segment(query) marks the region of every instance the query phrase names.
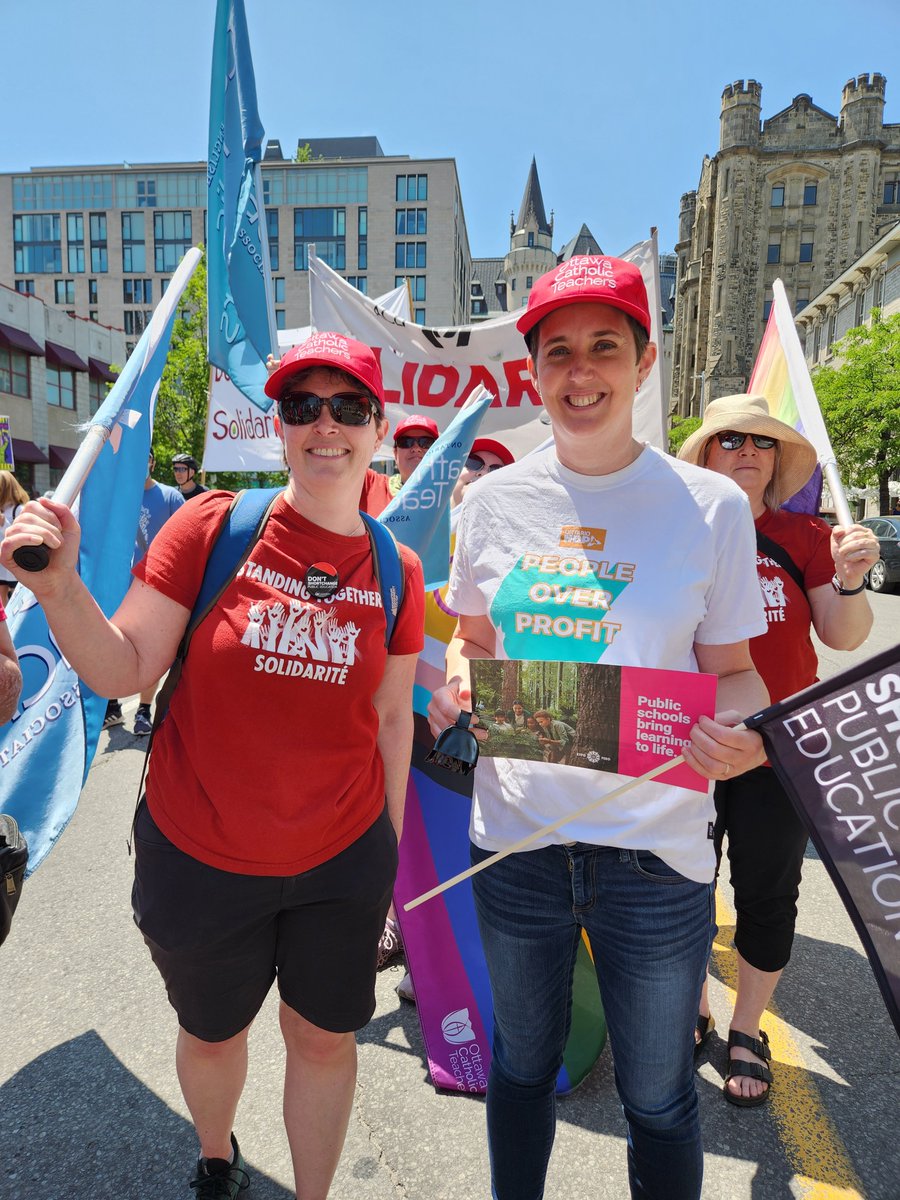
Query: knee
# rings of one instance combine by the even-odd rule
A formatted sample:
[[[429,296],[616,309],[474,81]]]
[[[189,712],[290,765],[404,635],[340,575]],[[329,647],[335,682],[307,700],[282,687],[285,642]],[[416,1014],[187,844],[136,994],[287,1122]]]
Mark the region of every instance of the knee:
[[[306,1060],[326,1064],[336,1062],[355,1054],[355,1036],[354,1032],[344,1033],[335,1033],[313,1025],[282,1001],[280,1007],[280,1022],[282,1034],[287,1050],[300,1055]]]
[[[229,1058],[235,1054],[245,1053],[249,1029],[249,1026],[238,1034],[221,1041],[205,1041],[191,1034],[182,1027],[178,1035],[178,1055],[188,1055],[195,1060],[213,1062]]]

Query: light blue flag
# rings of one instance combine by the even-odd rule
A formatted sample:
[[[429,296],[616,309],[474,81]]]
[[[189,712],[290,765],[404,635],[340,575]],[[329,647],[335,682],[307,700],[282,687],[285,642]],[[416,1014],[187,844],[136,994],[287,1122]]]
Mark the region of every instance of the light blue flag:
[[[208,360],[226,372],[237,388],[261,409],[267,410],[273,402],[263,393],[267,375],[265,361],[275,342],[267,236],[259,170],[264,132],[258,113],[254,76],[243,0],[217,0],[210,99],[208,182]]]
[[[448,582],[450,561],[450,501],[453,490],[477,434],[483,416],[494,397],[482,388],[481,394],[459,412],[450,425],[429,449],[410,478],[379,518],[393,533],[397,540],[413,550],[422,561],[426,591],[441,587]]]
[[[29,872],[39,865],[71,818],[95,753],[107,703],[83,684],[58,648],[39,604],[23,584],[15,590],[9,609],[9,627],[22,667],[23,687],[19,707],[10,722],[0,728],[0,810],[15,817],[30,847]],[[106,399],[88,427],[84,441],[104,442],[80,493],[77,514],[82,529],[78,573],[106,616],[114,614],[130,584],[130,567],[151,445],[153,414],[179,298],[201,255],[194,249],[173,278],[164,299]],[[56,492],[66,494],[73,473],[82,473],[83,445]]]

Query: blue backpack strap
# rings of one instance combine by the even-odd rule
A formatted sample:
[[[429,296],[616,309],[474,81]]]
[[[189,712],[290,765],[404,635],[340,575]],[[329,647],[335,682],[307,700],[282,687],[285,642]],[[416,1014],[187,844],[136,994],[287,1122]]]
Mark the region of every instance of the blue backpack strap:
[[[397,543],[391,531],[383,524],[365,512],[360,512],[365,524],[372,548],[375,576],[381,595],[386,621],[385,646],[389,649],[392,636],[403,599],[405,587],[405,572]]]

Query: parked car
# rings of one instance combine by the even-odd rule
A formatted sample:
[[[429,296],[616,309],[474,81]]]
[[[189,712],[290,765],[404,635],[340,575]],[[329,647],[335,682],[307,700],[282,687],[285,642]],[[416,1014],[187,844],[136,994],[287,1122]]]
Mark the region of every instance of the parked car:
[[[883,515],[878,517],[867,518],[858,523],[873,531],[878,539],[881,557],[873,566],[867,577],[868,586],[875,592],[889,591],[900,582],[900,516]]]

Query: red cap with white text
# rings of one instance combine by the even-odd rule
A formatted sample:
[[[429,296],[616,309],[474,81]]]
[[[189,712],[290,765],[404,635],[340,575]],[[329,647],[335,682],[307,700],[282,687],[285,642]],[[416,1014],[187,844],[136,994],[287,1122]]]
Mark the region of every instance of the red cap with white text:
[[[343,334],[328,332],[318,332],[299,345],[291,349],[284,355],[278,368],[268,379],[264,391],[269,397],[278,400],[290,378],[305,370],[319,366],[336,368],[352,376],[376,397],[383,412],[385,402],[382,375],[378,358],[370,347]]]
[[[637,320],[650,336],[651,322],[647,292],[640,270],[633,264],[613,257],[580,255],[572,257],[538,278],[530,293],[526,310],[517,322],[517,328],[524,335],[549,314],[562,306],[584,302],[598,302],[617,308]]]

